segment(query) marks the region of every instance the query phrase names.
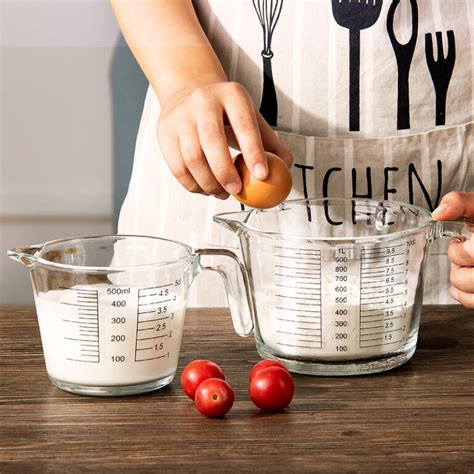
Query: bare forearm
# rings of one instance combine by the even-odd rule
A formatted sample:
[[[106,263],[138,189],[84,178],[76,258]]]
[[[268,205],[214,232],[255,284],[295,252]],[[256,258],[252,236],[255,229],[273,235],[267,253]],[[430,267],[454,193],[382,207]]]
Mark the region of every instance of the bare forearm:
[[[199,23],[191,0],[110,0],[123,33],[138,62],[158,95],[161,107],[157,127],[157,138],[164,158],[173,174],[184,188],[191,192],[217,196],[222,199],[241,190],[241,180],[231,158],[225,127],[230,126],[251,172],[257,179],[264,179],[268,173],[267,159],[264,150],[272,151],[290,164],[292,159],[291,155],[259,113],[249,93],[240,84],[228,82],[222,67]]]
[[[226,80],[225,74],[197,19],[191,0],[111,0],[112,7],[125,38],[134,55],[162,103],[179,92],[189,90],[204,84]]]

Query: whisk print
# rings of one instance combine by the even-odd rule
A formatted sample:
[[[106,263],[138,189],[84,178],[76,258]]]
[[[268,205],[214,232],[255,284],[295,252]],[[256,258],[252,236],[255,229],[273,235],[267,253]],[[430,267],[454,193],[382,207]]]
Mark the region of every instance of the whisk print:
[[[425,51],[426,61],[428,66],[435,90],[436,98],[436,126],[445,125],[446,121],[446,101],[449,84],[454,68],[456,57],[456,52],[454,31],[450,29],[447,33],[448,49],[446,56],[444,56],[444,52],[442,32],[436,32],[437,52],[438,50],[437,59],[434,58],[432,33],[425,34]]]
[[[284,0],[253,0],[253,4],[263,30],[263,49],[261,53],[263,61],[263,87],[260,111],[263,116],[270,125],[276,126],[278,117],[278,105],[272,69],[272,62],[273,52],[271,48],[274,31],[280,17]]]

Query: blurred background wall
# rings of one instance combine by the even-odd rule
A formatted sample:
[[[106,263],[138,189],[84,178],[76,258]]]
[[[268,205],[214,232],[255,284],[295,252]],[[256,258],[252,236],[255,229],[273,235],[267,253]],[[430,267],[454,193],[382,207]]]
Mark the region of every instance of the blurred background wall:
[[[30,304],[33,300],[28,273],[25,268],[7,259],[5,252],[10,247],[38,243],[57,238],[114,231],[117,213],[126,192],[132,161],[135,138],[146,89],[146,81],[122,39],[107,0],[1,0],[1,160],[0,193],[0,305]]]

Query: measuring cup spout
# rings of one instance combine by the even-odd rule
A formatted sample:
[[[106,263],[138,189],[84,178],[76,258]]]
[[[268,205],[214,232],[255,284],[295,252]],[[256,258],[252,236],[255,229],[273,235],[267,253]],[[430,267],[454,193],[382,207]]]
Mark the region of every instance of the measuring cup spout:
[[[245,223],[246,223],[249,216],[252,212],[252,210],[245,210],[247,211],[231,212],[223,213],[215,215],[213,218],[214,221],[225,228],[237,234],[241,232]]]
[[[43,246],[35,246],[25,247],[13,248],[7,251],[7,256],[17,262],[29,267],[33,265],[36,262],[38,253],[42,250]]]

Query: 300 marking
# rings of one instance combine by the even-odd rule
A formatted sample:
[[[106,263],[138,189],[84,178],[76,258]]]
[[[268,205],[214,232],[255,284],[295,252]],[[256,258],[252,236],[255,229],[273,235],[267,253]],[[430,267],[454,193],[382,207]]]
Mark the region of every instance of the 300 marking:
[[[112,317],[111,319],[111,323],[114,324],[122,324],[126,323],[126,318],[124,317]]]

